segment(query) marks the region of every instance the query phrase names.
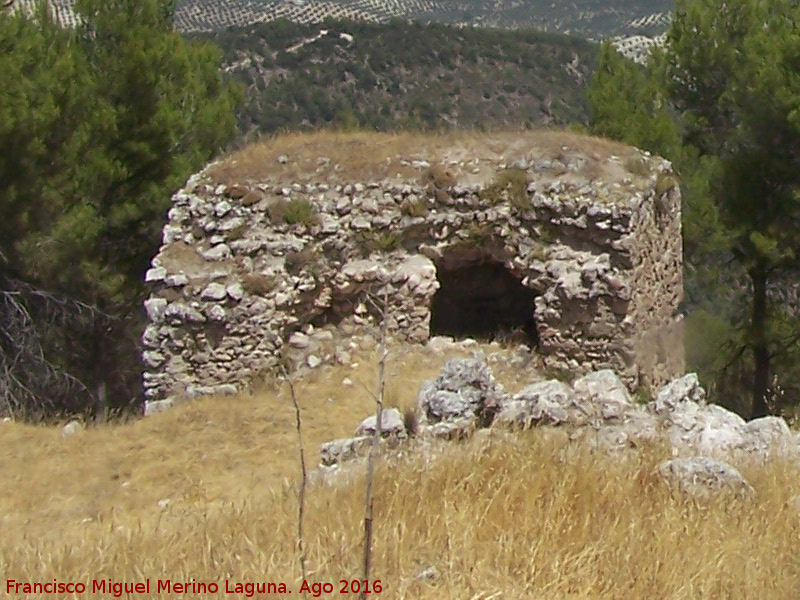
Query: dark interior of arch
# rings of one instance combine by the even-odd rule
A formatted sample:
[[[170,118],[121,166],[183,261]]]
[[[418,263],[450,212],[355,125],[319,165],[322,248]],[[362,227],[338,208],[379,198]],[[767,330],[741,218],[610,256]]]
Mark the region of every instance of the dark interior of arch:
[[[438,276],[440,287],[432,301],[430,330],[432,335],[446,335],[458,338],[471,337],[482,340],[511,339],[524,342],[533,347],[539,346],[534,315],[534,301],[537,295],[533,290],[527,288],[500,263],[493,261],[482,261],[448,268],[444,265],[439,265]]]

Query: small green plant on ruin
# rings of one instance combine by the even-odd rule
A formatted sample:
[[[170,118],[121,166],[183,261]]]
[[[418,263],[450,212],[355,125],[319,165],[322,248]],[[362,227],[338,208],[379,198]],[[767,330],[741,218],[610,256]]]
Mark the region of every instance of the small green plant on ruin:
[[[632,174],[643,177],[648,175],[650,171],[649,163],[643,156],[631,156],[625,160],[624,165],[625,169]]]
[[[536,243],[533,247],[531,251],[530,256],[534,259],[542,262],[546,262],[548,258],[549,254],[549,249],[547,245],[540,243]]]
[[[268,213],[273,224],[277,224],[284,223],[290,225],[301,224],[299,225],[311,226],[317,224],[319,219],[318,211],[312,202],[306,199],[299,198],[288,200],[281,198],[271,204],[268,209]]]
[[[493,227],[491,223],[487,222],[478,223],[473,221],[469,223],[458,233],[459,239],[456,243],[457,247],[469,249],[484,249],[489,245],[493,237]]]
[[[493,182],[479,193],[479,199],[493,206],[507,201],[516,211],[527,211],[531,206],[527,188],[529,183],[528,175],[526,171],[522,169],[510,168],[500,171]]]
[[[549,366],[547,366],[542,369],[542,374],[545,380],[555,380],[572,385],[571,384],[576,379],[577,375],[571,371],[565,368]]]
[[[231,241],[241,239],[244,235],[249,229],[249,225],[243,224],[235,228],[226,232],[225,236],[228,241]]]
[[[273,290],[277,284],[277,279],[273,276],[269,276],[259,273],[249,273],[242,276],[241,281],[242,288],[250,295],[265,295]]]
[[[652,394],[646,390],[644,386],[640,386],[633,394],[633,398],[636,403],[641,405],[645,405],[649,403],[653,400]]]
[[[537,239],[540,244],[547,246],[554,244],[557,240],[556,232],[551,227],[544,224],[537,227]]]
[[[679,181],[674,175],[670,174],[660,173],[656,179],[655,188],[655,192],[657,196],[660,196],[679,185]]]
[[[358,233],[355,237],[356,246],[360,251],[362,256],[366,257],[374,252],[387,253],[400,249],[404,247],[403,238],[400,233],[393,231],[366,231]]]
[[[425,172],[422,177],[421,183],[428,194],[436,198],[437,202],[446,202],[451,198],[450,194],[450,190],[457,182],[456,177],[447,169],[441,164],[437,163],[430,166]]]
[[[291,251],[286,254],[285,259],[285,267],[287,272],[292,275],[297,275],[305,270],[316,277],[320,273],[321,269],[319,262],[320,257],[316,251],[311,247],[307,247],[299,251]]]
[[[427,200],[424,198],[415,198],[413,199],[406,199],[401,206],[401,214],[412,218],[419,217],[425,217],[427,214],[429,209]]]

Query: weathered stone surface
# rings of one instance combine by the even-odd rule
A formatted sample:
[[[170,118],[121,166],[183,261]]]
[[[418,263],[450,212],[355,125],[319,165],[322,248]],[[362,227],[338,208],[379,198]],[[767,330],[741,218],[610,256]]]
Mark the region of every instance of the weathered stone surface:
[[[75,435],[83,431],[84,427],[83,423],[76,420],[72,420],[65,425],[62,429],[61,433],[62,437],[70,437]]]
[[[201,296],[202,299],[211,300],[220,300],[226,297],[226,293],[227,294],[225,285],[218,283],[211,283],[202,291]]]
[[[145,282],[150,282],[163,281],[167,274],[166,270],[162,267],[153,267],[146,272],[145,277]]]
[[[699,404],[690,398],[705,399],[705,394],[693,376],[680,378],[665,385],[657,413],[655,402],[647,407],[633,404],[620,380],[612,373],[601,371],[576,380],[572,387],[556,380],[541,381],[529,385],[510,398],[496,383],[483,357],[479,354],[472,358],[448,361],[437,379],[424,381],[420,390],[418,411],[419,427],[410,427],[412,434],[424,439],[459,440],[474,436],[490,438],[511,434],[490,427],[497,424],[516,427],[557,426],[566,443],[582,443],[593,451],[625,452],[651,445],[667,445],[673,454],[684,456],[660,465],[659,473],[675,490],[696,499],[733,491],[746,497],[753,491],[725,461],[762,460],[776,456],[800,459],[800,435],[793,434],[782,418],[767,417],[747,423],[737,415],[717,405]],[[335,441],[328,452],[342,457],[334,460],[348,460],[357,456],[358,439],[374,434],[375,415],[364,420],[356,431],[356,439]],[[402,415],[394,408],[384,412],[385,440],[404,441],[408,438]],[[497,406],[499,411],[493,421],[489,418]]]
[[[469,419],[475,418],[484,423],[490,423],[501,408],[507,396],[504,390],[495,380],[482,355],[479,354],[470,359],[454,359],[447,362],[437,379],[424,382],[418,396],[418,406],[424,423],[435,423],[446,420]]]
[[[227,295],[231,298],[235,300],[240,300],[244,297],[245,293],[244,289],[240,283],[236,282],[229,285],[226,288]]]
[[[498,422],[524,427],[528,427],[532,425],[547,424],[557,425],[567,423],[574,409],[575,395],[571,387],[564,383],[554,380],[549,380],[528,385],[506,402],[497,417]]]
[[[388,437],[392,436],[405,438],[406,434],[405,426],[403,416],[397,408],[389,408],[382,411],[381,426],[381,433],[383,437]],[[355,432],[355,437],[374,435],[376,430],[377,418],[375,414],[363,420]]]
[[[704,404],[706,399],[706,391],[700,384],[696,373],[689,373],[666,384],[659,391],[654,401],[648,405],[648,409],[655,414],[665,414],[675,410],[680,404],[688,401],[699,404]]]
[[[182,302],[174,302],[166,306],[166,307],[163,313],[165,318],[172,318],[181,323],[200,323],[206,321],[205,316],[197,309]]]
[[[339,439],[324,443],[320,446],[320,456],[322,465],[329,466],[354,459],[367,454],[371,443],[371,437],[367,436]]]
[[[226,244],[220,243],[207,250],[198,252],[205,260],[215,261],[223,260],[231,257],[232,253],[230,247]]]
[[[170,408],[174,405],[174,400],[171,398],[160,400],[151,400],[145,403],[144,416],[150,416],[157,414],[166,410]]]
[[[598,420],[620,422],[624,419],[627,412],[633,408],[633,404],[626,388],[616,373],[608,369],[590,373],[580,378],[573,383],[573,389],[578,407],[588,420]],[[576,413],[575,422],[580,418]]]
[[[160,321],[168,304],[167,300],[163,298],[150,298],[144,302],[145,309],[149,320],[155,323]]]
[[[419,433],[419,437],[454,441],[468,438],[474,430],[474,419],[461,419],[449,421],[444,421],[428,425],[422,426]]]
[[[767,416],[747,422],[744,426],[745,440],[740,449],[746,454],[759,456],[765,458],[771,455],[778,455],[795,458],[800,454],[800,449],[791,430],[783,418],[775,416]]]
[[[754,490],[737,469],[729,464],[714,458],[702,456],[696,456],[687,458],[679,458],[667,461],[658,466],[658,473],[671,489],[689,498],[697,500],[707,500],[727,494],[731,494],[741,498],[751,498],[754,494]]]
[[[189,281],[188,277],[182,273],[177,273],[179,274],[169,275],[164,278],[164,285],[172,287],[178,287],[188,285]]]

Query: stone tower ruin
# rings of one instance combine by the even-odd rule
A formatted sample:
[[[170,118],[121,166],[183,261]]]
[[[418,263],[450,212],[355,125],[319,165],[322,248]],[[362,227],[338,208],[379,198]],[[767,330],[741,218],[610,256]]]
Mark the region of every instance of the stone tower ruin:
[[[153,407],[177,395],[229,394],[241,389],[253,378],[276,366],[287,351],[299,352],[316,340],[330,340],[377,322],[374,298],[387,299],[388,328],[393,337],[420,343],[437,334],[484,337],[510,332],[525,338],[547,367],[576,374],[603,368],[614,368],[629,388],[652,390],[684,370],[680,307],[682,296],[681,199],[670,163],[634,148],[594,138],[558,132],[527,133],[427,137],[368,134],[321,134],[283,138],[245,149],[202,170],[174,195],[161,248],[145,278],[153,289],[146,308],[150,322],[144,334],[145,392]]]

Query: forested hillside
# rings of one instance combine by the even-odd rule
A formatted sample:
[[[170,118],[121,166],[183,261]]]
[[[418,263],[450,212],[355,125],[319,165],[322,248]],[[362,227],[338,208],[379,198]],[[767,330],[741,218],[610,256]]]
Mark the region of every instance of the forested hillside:
[[[239,131],[247,136],[284,130],[311,129],[330,125],[384,130],[487,129],[528,127],[588,122],[586,90],[596,58],[597,46],[578,38],[529,30],[461,29],[438,25],[394,21],[386,25],[338,21],[316,26],[277,21],[208,36],[224,50],[223,68],[247,89],[245,104],[238,114]]]

